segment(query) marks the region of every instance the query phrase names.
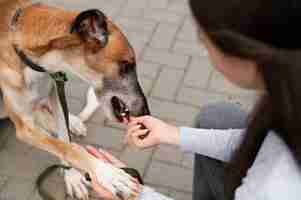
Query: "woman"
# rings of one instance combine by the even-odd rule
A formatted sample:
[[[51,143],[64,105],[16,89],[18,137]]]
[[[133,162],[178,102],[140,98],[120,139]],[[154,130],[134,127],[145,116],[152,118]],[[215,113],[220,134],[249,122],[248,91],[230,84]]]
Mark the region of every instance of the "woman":
[[[148,116],[134,119],[128,128],[127,139],[129,143],[142,148],[147,148],[164,143],[166,144],[179,145],[184,150],[216,159],[226,163],[225,178],[222,166],[221,178],[214,181],[221,186],[214,192],[219,194],[209,194],[208,199],[226,199],[245,200],[249,199],[268,200],[277,200],[283,199],[296,200],[301,198],[301,81],[300,77],[301,73],[301,32],[299,28],[301,17],[301,2],[290,0],[283,1],[261,0],[229,0],[225,1],[215,0],[190,0],[190,5],[211,60],[216,68],[229,80],[240,87],[259,91],[261,98],[250,117],[245,129],[230,129],[220,130],[207,128],[195,129],[182,127],[178,128]],[[143,200],[150,199],[169,199],[149,189],[144,189],[139,199]],[[139,135],[144,135],[145,131],[140,131],[138,123],[144,124],[150,131],[149,136],[143,140],[139,139]],[[203,200],[200,187],[195,180],[194,199]],[[196,175],[199,169],[195,169]],[[211,182],[210,177],[207,182]]]

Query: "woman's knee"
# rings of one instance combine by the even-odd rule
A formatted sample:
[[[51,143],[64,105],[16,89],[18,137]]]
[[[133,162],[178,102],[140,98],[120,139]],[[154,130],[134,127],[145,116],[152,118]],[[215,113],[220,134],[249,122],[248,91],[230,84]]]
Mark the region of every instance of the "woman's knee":
[[[245,128],[248,114],[240,108],[240,106],[236,104],[224,102],[220,102],[222,103],[217,103],[208,105],[203,107],[201,109],[196,121],[196,125],[198,128],[215,129],[219,129],[240,128]]]

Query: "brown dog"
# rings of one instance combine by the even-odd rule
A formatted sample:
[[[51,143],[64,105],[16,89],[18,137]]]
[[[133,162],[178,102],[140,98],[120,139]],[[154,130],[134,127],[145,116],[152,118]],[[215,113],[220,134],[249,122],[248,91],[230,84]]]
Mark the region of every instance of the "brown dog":
[[[92,88],[88,93],[88,104],[79,117],[70,115],[71,129],[78,134],[84,134],[85,129],[82,123],[93,113],[98,106],[102,107],[108,117],[113,120],[120,119],[117,108],[110,102],[113,97],[130,109],[132,115],[137,116],[149,114],[147,103],[137,79],[136,70],[136,64],[134,52],[127,40],[115,24],[98,10],[92,10],[82,13],[74,11],[69,11],[40,4],[34,4],[27,0],[0,0],[0,84],[6,113],[1,113],[1,117],[7,116],[15,123],[17,136],[21,140],[52,154],[74,167],[70,170],[65,171],[65,178],[68,193],[82,199],[88,197],[87,189],[82,182],[82,176],[78,170],[89,173],[116,195],[126,199],[135,195],[138,186],[129,176],[122,171],[96,159],[79,146],[69,141],[64,128],[62,109],[53,100],[53,87],[49,87],[49,83],[52,83],[48,75],[44,73],[36,72],[25,64],[16,53],[15,47],[23,52],[34,62],[44,67],[50,72],[61,71],[67,71],[76,75],[90,84]]]

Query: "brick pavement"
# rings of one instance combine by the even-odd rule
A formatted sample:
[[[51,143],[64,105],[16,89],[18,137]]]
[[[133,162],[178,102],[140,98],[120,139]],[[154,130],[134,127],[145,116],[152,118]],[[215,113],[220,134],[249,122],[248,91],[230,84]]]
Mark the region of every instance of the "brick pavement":
[[[177,125],[191,125],[200,108],[209,103],[221,101],[228,101],[240,104],[244,109],[249,109],[254,99],[254,94],[236,88],[215,71],[208,61],[206,51],[198,40],[195,27],[185,0],[91,0],[87,1],[81,0],[42,0],[45,2],[71,9],[99,8],[113,18],[124,31],[136,51],[138,62],[138,68],[139,78],[148,97],[151,110],[154,115]],[[193,156],[189,154],[185,154],[175,147],[163,146],[157,148],[141,151],[127,147],[122,143],[123,127],[115,123],[107,122],[99,110],[87,124],[88,130],[88,136],[78,141],[80,142],[98,144],[104,147],[133,167],[137,168],[144,176],[146,183],[154,187],[159,191],[178,200],[191,200]],[[41,171],[51,163],[57,162],[56,159],[46,153],[35,149],[15,140],[13,125],[2,122],[0,126],[1,130],[0,139],[0,200],[36,200],[40,199],[34,186],[34,180]],[[68,94],[69,104],[73,113],[78,113],[84,104],[87,85],[75,78],[68,85]],[[57,199],[65,199],[62,178],[57,175],[50,179],[46,186],[57,194]]]

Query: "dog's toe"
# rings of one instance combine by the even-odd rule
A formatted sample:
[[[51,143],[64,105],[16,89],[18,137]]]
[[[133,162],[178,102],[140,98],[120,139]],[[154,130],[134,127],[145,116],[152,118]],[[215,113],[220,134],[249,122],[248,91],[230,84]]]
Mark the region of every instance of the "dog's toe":
[[[85,125],[80,118],[75,116],[71,114],[69,116],[70,125],[70,129],[73,134],[77,136],[86,136],[87,134],[87,129]]]
[[[66,186],[66,191],[69,196],[80,200],[88,200],[89,198],[89,194],[84,176],[79,173],[76,169],[72,168],[68,170],[65,170],[64,178]]]

